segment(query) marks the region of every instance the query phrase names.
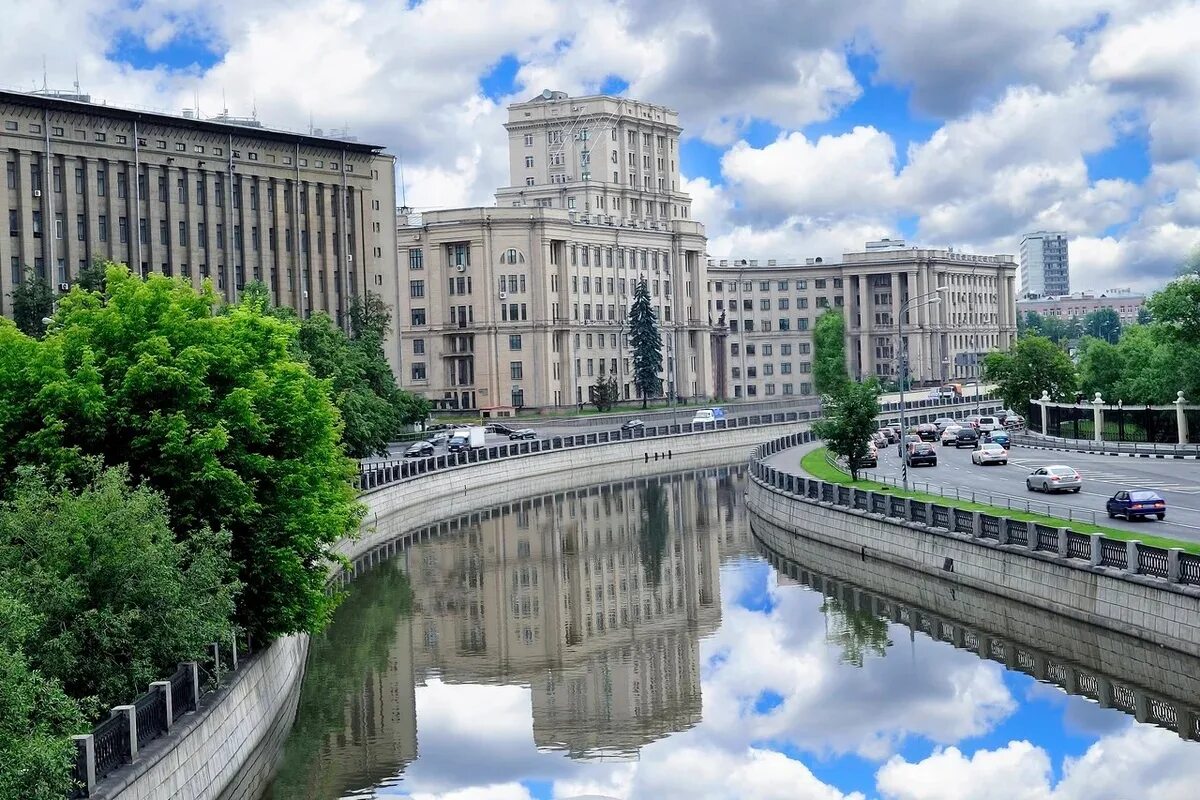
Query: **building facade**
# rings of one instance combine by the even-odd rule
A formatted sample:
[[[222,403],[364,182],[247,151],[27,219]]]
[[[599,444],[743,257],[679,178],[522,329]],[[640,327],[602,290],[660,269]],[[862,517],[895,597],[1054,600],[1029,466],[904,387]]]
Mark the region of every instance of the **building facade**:
[[[706,241],[703,226],[689,219],[690,198],[679,190],[677,113],[663,107],[607,96],[572,98],[561,92],[549,92],[509,108],[510,186],[497,190],[497,207],[448,210],[415,215],[399,210],[396,221],[400,292],[397,310],[401,333],[400,385],[428,397],[437,408],[486,409],[577,406],[590,400],[590,388],[604,378],[616,378],[621,399],[636,400],[627,321],[635,280],[646,278],[663,335],[662,395],[711,397],[710,326],[704,302]]]
[[[1145,304],[1146,296],[1127,289],[1116,289],[1097,294],[1093,292],[1078,292],[1067,296],[1017,300],[1016,306],[1018,314],[1023,318],[1026,313],[1033,312],[1043,316],[1051,316],[1066,320],[1082,318],[1095,311],[1106,309],[1114,309],[1118,314],[1123,326],[1137,323],[1139,313]]]
[[[846,325],[847,368],[851,377],[897,381],[900,373],[898,319],[904,303],[943,287],[939,304],[915,304],[905,315],[903,337],[909,356],[909,376],[917,384],[977,379],[981,357],[992,350],[1007,348],[1016,336],[1016,265],[1010,255],[982,256],[946,251],[869,246],[862,252],[846,253],[837,264],[814,258],[800,264],[738,260],[709,261],[707,291],[710,312],[728,333],[714,347],[713,362],[723,367],[726,396],[733,399],[812,394],[813,330],[817,317],[828,309],[843,309]]]
[[[208,278],[222,300],[235,301],[247,281],[264,281],[277,304],[292,307],[302,315],[325,311],[342,325],[352,298],[370,290],[394,306],[397,302],[394,226],[394,159],[377,146],[323,136],[270,130],[254,120],[223,116],[208,120],[94,104],[85,94],[33,93],[0,92],[0,156],[5,168],[5,185],[0,190],[0,221],[7,220],[7,236],[0,236],[0,306],[11,317],[11,289],[32,273],[60,293],[68,291],[82,269],[95,259],[116,260],[144,277],[152,272],[184,278],[198,288]],[[395,333],[385,348],[395,370],[400,366]]]
[[[1023,235],[1020,250],[1020,296],[1024,298],[1033,297],[1066,295],[1070,293],[1069,267],[1067,234],[1063,232],[1037,231]]]

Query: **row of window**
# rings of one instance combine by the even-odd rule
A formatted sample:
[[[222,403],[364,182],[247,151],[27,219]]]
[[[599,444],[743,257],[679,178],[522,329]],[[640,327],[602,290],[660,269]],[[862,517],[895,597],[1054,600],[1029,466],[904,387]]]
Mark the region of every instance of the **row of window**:
[[[792,331],[791,318],[778,318],[776,327],[770,319],[759,320],[757,327],[754,319],[746,319],[742,320],[730,319],[727,323],[731,333],[744,332],[772,332],[772,330],[785,331]],[[795,331],[805,331],[809,329],[809,317],[798,317],[796,321]]]
[[[759,291],[768,292],[772,290],[772,284],[779,291],[788,291],[793,285],[796,290],[808,290],[808,279],[797,279],[793,280],[782,280],[776,281],[762,280],[758,282]],[[709,292],[721,293],[725,291],[733,293],[739,289],[737,281],[718,281],[709,281]],[[833,288],[843,288],[843,278],[835,278],[831,279],[813,279],[815,289],[825,289],[830,282]],[[753,291],[755,282],[751,280],[742,280],[742,291]]]
[[[747,356],[754,357],[760,353],[765,357],[772,356],[774,347],[772,343],[763,343],[759,345],[755,343],[746,343],[745,352]],[[793,355],[793,343],[779,343],[780,355],[785,357]],[[798,342],[796,346],[797,352],[802,355],[810,354],[812,346],[810,342]],[[741,345],[737,342],[732,342],[730,346],[730,355],[737,358],[741,353]]]
[[[765,396],[773,396],[777,394],[777,387],[784,396],[796,395],[795,385],[791,383],[783,383],[779,385],[768,383],[763,387]],[[756,384],[748,384],[744,387],[740,384],[734,384],[734,398],[751,397],[758,397],[758,388]],[[812,387],[810,383],[800,383],[798,393],[802,395],[812,395]]]
[[[803,374],[811,373],[811,362],[805,361],[796,363],[796,371]],[[792,374],[793,364],[790,362],[782,362],[780,365],[780,374],[786,375]],[[761,366],[763,376],[770,376],[774,375],[774,364],[767,363]],[[746,366],[746,377],[752,379],[758,377],[758,366]],[[742,377],[742,369],[738,366],[731,367],[731,377],[736,380]]]
[[[724,299],[719,298],[715,299],[715,307],[717,311],[737,311],[737,301],[729,300],[727,308]],[[791,303],[791,298],[778,298],[776,304],[778,311],[789,310]],[[797,309],[809,309],[809,298],[795,298],[795,305]],[[759,311],[771,311],[771,300],[763,298],[759,302]],[[823,296],[816,298],[816,306],[822,308],[830,307],[829,298]],[[749,299],[742,299],[742,311],[754,311],[753,301]],[[834,307],[840,307],[844,306],[844,297],[839,295],[834,297]],[[710,298],[710,308],[714,301]]]
[[[621,296],[625,296],[627,292],[631,297],[636,281],[627,282],[625,278],[615,279],[611,277],[604,279],[597,276],[594,280],[595,294],[616,294],[618,289]],[[582,294],[592,294],[593,280],[590,276],[582,276],[572,275],[571,280],[571,289],[573,294],[579,294],[582,289]],[[647,286],[652,296],[657,297],[660,293],[668,299],[671,295],[671,282],[666,280],[661,281],[657,280],[647,281]],[[552,276],[552,291],[557,291],[557,276]]]

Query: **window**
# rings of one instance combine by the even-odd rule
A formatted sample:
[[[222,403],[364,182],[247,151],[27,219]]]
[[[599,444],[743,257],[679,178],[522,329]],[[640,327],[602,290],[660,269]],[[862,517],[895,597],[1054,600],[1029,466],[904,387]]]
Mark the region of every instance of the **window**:
[[[16,164],[12,161],[8,161],[6,164],[6,185],[8,189],[16,189]]]
[[[426,312],[424,308],[411,308],[411,324],[414,326],[421,326],[426,325]]]
[[[769,311],[771,307],[770,300],[765,298],[760,300],[760,310],[765,311]]]
[[[9,235],[14,237],[19,236],[20,228],[20,216],[18,211],[14,209],[9,209]]]
[[[510,376],[511,380],[523,380],[523,362],[516,361],[514,362],[510,362]]]
[[[108,221],[106,215],[100,215],[98,218],[98,236],[100,242],[108,242]]]
[[[535,178],[533,177],[527,177],[526,180],[526,185],[529,186],[535,186]]]
[[[18,123],[15,121],[5,121],[5,131],[18,131]]]
[[[425,284],[423,280],[414,280],[409,282],[410,288],[410,298],[423,298],[425,295]]]
[[[426,381],[426,366],[425,362],[413,362],[411,366],[412,381]]]
[[[408,254],[409,268],[413,270],[419,270],[423,269],[423,250],[420,248],[410,248]]]
[[[814,282],[814,287],[817,289],[822,289],[826,288],[826,279],[816,279]]]
[[[533,147],[533,134],[524,134],[524,145],[527,147]]]
[[[520,334],[513,334],[509,336],[509,350],[518,351],[522,350],[522,338]]]
[[[780,298],[778,301],[778,310],[788,310],[789,306],[789,298]]]
[[[533,156],[525,156],[525,164],[526,168],[534,168],[534,160]]]
[[[413,347],[413,353],[416,355],[421,355],[425,354],[425,339],[414,339],[412,343]]]
[[[129,234],[127,217],[121,216],[119,219],[119,242],[123,244],[128,243]]]

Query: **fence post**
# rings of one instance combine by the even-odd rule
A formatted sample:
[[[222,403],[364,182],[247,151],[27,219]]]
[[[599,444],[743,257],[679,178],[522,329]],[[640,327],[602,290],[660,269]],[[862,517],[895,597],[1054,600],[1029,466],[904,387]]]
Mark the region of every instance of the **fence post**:
[[[110,717],[124,717],[127,723],[127,731],[129,739],[129,748],[131,761],[136,761],[138,749],[138,739],[137,728],[136,709],[134,705],[122,705],[111,708]]]
[[[85,796],[92,796],[96,785],[96,765],[94,739],[90,733],[83,735],[75,735],[71,737],[76,749],[76,762],[84,765],[83,773]]]
[[[1028,549],[1036,552],[1038,543],[1038,534],[1036,521],[1026,521],[1027,531],[1026,536]]]
[[[981,512],[977,511],[972,511],[971,514],[972,519],[971,526],[971,536],[974,538],[978,538],[982,536],[982,525]]]
[[[1050,399],[1048,391],[1043,391],[1039,403],[1041,414],[1041,426],[1043,436],[1048,435],[1048,406]]]
[[[178,666],[188,669],[192,686],[192,707],[185,711],[196,711],[198,707],[200,695],[199,667],[198,662],[193,661],[189,662],[183,662]],[[179,712],[184,714],[184,709]]]
[[[220,679],[221,667],[219,659],[219,645],[216,641],[209,645],[209,649],[213,660],[213,669],[214,683],[217,688],[221,685]]]
[[[1167,570],[1168,574],[1168,580],[1177,583],[1181,581],[1180,562],[1180,557],[1182,548],[1168,548],[1167,554],[1168,558]]]
[[[1189,435],[1186,413],[1184,406],[1185,402],[1184,393],[1180,390],[1177,394],[1177,398],[1174,402],[1176,409],[1176,416],[1178,443],[1182,445],[1188,443]]]
[[[1008,531],[1008,517],[998,516],[995,518],[998,520],[997,529],[997,543],[1001,545],[1008,544],[1009,542]]]
[[[1103,424],[1104,414],[1102,406],[1103,402],[1102,397],[1100,392],[1096,392],[1093,401],[1093,426],[1094,424],[1093,439],[1096,443],[1103,441]]]
[[[170,681],[158,681],[153,682],[149,685],[150,691],[158,691],[162,693],[164,698],[166,711],[166,724],[167,730],[170,730],[174,722],[174,715],[172,691],[172,685]]]
[[[1102,558],[1102,543],[1103,537],[1099,534],[1090,534],[1090,564],[1093,566],[1100,566]]]
[[[1069,556],[1069,542],[1068,529],[1064,527],[1057,528],[1058,538],[1058,544],[1057,551],[1059,556],[1065,558]]]
[[[1126,559],[1127,563],[1124,571],[1129,574],[1137,574],[1139,571],[1139,549],[1140,541],[1136,540],[1131,540],[1126,542]]]
[[[236,636],[237,636],[236,630],[231,630],[231,669],[235,671],[238,669],[239,663],[238,645]]]

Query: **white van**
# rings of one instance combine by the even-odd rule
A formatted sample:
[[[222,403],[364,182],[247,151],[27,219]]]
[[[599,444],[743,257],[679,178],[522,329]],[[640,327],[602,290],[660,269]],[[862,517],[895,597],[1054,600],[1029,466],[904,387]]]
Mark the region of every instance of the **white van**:
[[[696,411],[691,423],[693,425],[715,423],[716,417],[712,409],[701,409]]]
[[[1002,426],[997,417],[991,416],[981,416],[978,421],[977,428],[981,433],[1002,429]]]

